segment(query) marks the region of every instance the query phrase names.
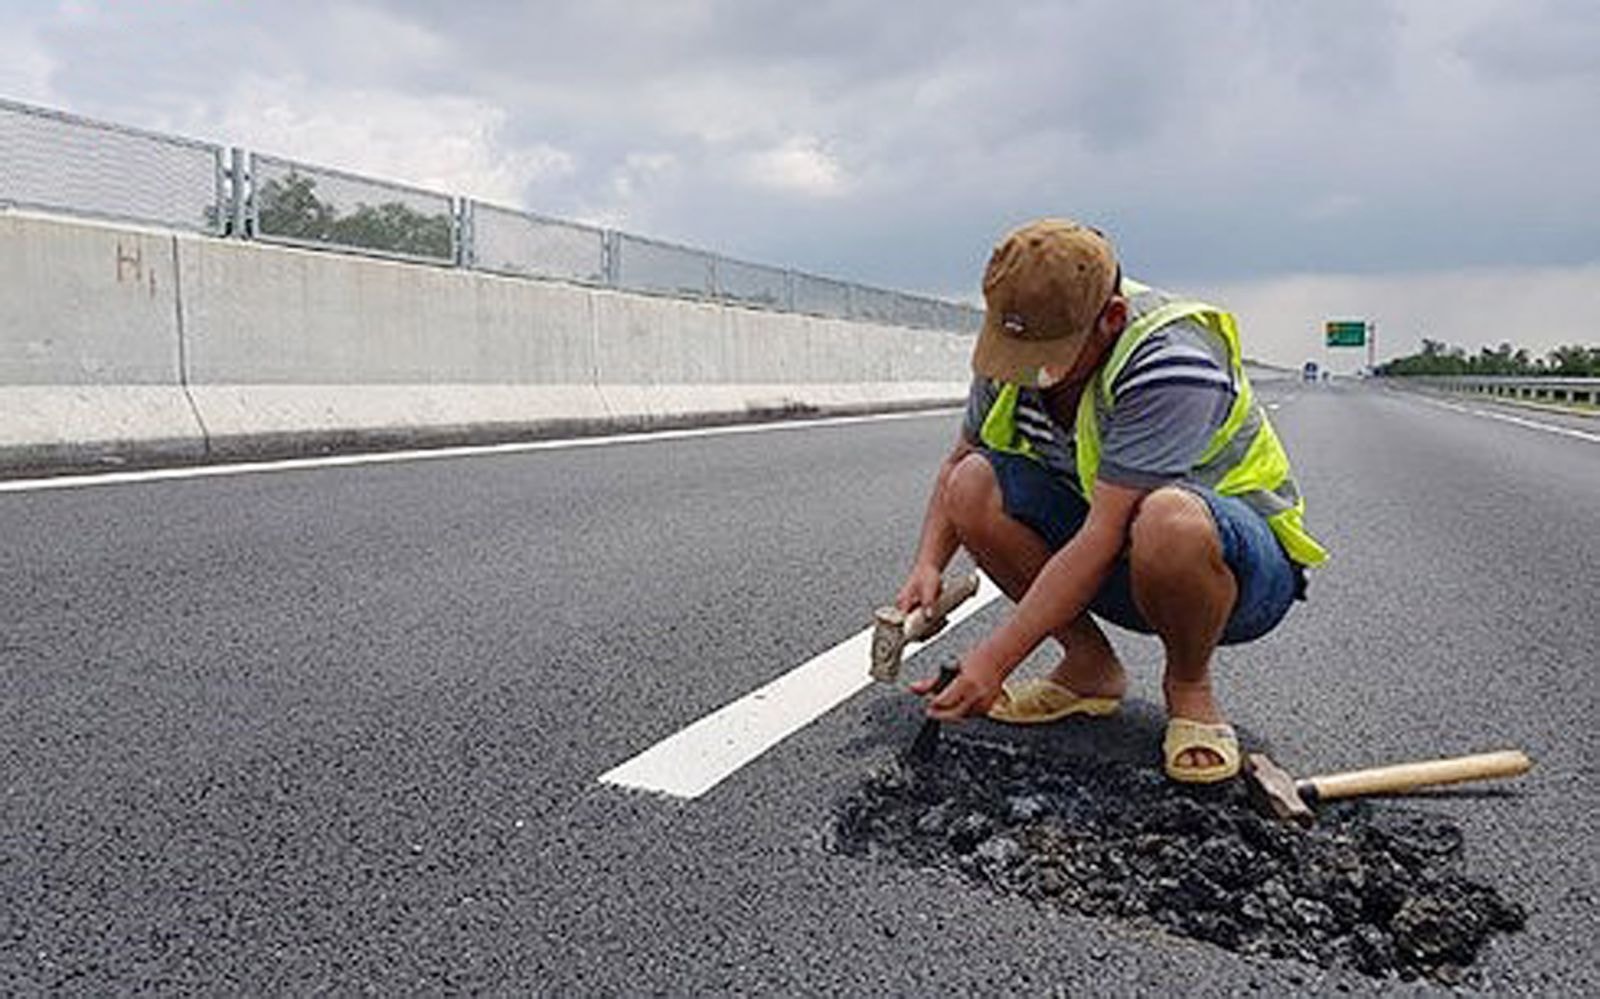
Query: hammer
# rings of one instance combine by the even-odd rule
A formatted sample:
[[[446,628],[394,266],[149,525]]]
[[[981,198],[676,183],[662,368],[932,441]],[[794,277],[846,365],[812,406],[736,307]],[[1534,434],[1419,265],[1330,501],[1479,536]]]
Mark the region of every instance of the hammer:
[[[941,585],[941,594],[931,607],[918,607],[909,614],[892,605],[876,609],[871,649],[870,675],[877,681],[894,682],[899,676],[905,647],[908,643],[922,641],[938,633],[945,625],[948,614],[975,593],[978,587],[977,572],[971,572],[946,586]]]
[[[1532,760],[1522,751],[1507,750],[1466,756],[1400,764],[1296,780],[1263,754],[1249,754],[1245,768],[1246,782],[1251,798],[1262,812],[1307,826],[1314,819],[1310,808],[1321,801],[1359,796],[1408,792],[1423,787],[1477,780],[1518,776],[1532,768]]]

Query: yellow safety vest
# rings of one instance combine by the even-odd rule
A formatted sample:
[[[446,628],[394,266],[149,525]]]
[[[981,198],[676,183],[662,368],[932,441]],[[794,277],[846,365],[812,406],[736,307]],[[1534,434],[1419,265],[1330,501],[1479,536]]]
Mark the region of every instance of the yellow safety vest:
[[[1092,377],[1079,400],[1075,424],[1075,453],[1080,490],[1086,498],[1092,495],[1101,458],[1101,429],[1114,406],[1113,384],[1138,346],[1155,331],[1178,320],[1195,320],[1218,335],[1226,343],[1235,397],[1231,409],[1185,480],[1238,498],[1263,515],[1290,558],[1310,567],[1325,562],[1328,553],[1303,527],[1305,503],[1291,475],[1288,456],[1262,408],[1256,404],[1244,369],[1236,322],[1230,313],[1200,302],[1176,299],[1126,278],[1121,288],[1129,295],[1130,319],[1105,361]],[[1020,386],[1006,382],[986,415],[980,435],[984,445],[993,449],[1038,459],[1036,452],[1018,430],[1015,416]]]

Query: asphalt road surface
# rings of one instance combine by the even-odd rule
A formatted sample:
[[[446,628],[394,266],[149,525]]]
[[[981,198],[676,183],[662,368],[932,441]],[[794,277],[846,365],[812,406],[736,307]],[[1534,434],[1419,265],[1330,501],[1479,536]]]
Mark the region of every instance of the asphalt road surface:
[[[559,449],[0,494],[0,992],[423,993],[477,990],[558,994],[1150,992],[1412,991],[1432,987],[1241,955],[1143,926],[1064,913],[927,870],[831,853],[826,833],[838,802],[911,739],[921,719],[911,698],[880,688],[859,692],[690,800],[602,784],[600,775],[856,634],[902,581],[933,468],[957,430],[948,414]],[[1218,673],[1225,705],[1246,736],[1298,772],[1518,745],[1538,759],[1535,772],[1500,791],[1407,801],[1460,823],[1468,871],[1528,909],[1526,930],[1494,939],[1475,971],[1494,992],[1579,995],[1597,992],[1596,667],[1600,652],[1600,425],[1526,410],[1448,403],[1357,384],[1305,385],[1287,380],[1261,385],[1311,503],[1309,522],[1335,553],[1302,604],[1268,640],[1222,653]],[[1157,765],[1160,646],[1118,632],[1139,704],[1121,720],[1068,723],[1061,738]],[[996,601],[907,666],[923,673],[956,656],[1005,613]],[[974,722],[959,737],[1008,738],[1000,727]]]

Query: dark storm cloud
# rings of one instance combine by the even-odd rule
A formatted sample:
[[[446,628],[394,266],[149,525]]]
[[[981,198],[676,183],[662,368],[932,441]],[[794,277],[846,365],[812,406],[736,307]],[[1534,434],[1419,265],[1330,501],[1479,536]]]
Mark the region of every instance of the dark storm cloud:
[[[1457,49],[1484,76],[1506,82],[1528,82],[1570,81],[1593,87],[1600,79],[1600,21],[1593,3],[1586,0],[1534,0],[1498,11],[1464,34]]]
[[[970,292],[988,244],[1006,225],[1040,213],[1076,213],[1111,227],[1140,271],[1162,280],[1237,280],[1300,271],[1376,272],[1587,262],[1600,258],[1600,142],[1586,125],[1600,118],[1594,59],[1600,15],[1591,3],[1428,0],[1417,2],[1066,2],[880,4],[714,0],[516,4],[502,2],[65,4],[58,10],[0,0],[0,13],[47,59],[46,96],[76,109],[141,124],[240,132],[269,141],[311,140],[365,168],[439,178],[546,212],[583,216],[743,255],[904,286]]]

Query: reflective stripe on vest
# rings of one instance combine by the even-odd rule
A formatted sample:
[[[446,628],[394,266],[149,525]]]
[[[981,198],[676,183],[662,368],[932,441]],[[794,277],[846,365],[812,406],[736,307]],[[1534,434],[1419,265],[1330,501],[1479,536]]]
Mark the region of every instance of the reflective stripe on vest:
[[[1076,424],[1078,474],[1085,495],[1091,495],[1101,459],[1101,428],[1113,408],[1115,381],[1137,348],[1158,329],[1186,318],[1197,321],[1219,336],[1227,347],[1235,397],[1226,419],[1213,436],[1186,480],[1224,495],[1237,497],[1263,516],[1293,561],[1310,566],[1326,561],[1327,552],[1303,527],[1305,504],[1292,477],[1288,456],[1262,408],[1256,404],[1243,364],[1236,323],[1231,314],[1199,302],[1171,300],[1146,286],[1125,280],[1133,317],[1079,401]]]
[[[1218,335],[1227,346],[1235,399],[1224,422],[1213,435],[1186,480],[1223,494],[1239,498],[1264,517],[1292,560],[1307,566],[1323,563],[1328,554],[1303,527],[1304,502],[1292,478],[1288,456],[1262,408],[1256,405],[1243,365],[1235,320],[1229,313],[1199,302],[1171,300],[1153,289],[1125,278],[1122,287],[1129,297],[1131,320],[1080,398],[1075,420],[1076,460],[1080,491],[1086,497],[1092,496],[1101,457],[1101,428],[1113,408],[1115,380],[1140,344],[1157,329],[1186,318],[1197,321]],[[1020,389],[1016,384],[1004,384],[987,414],[979,437],[988,448],[1038,458],[1033,448],[1017,430],[1016,411]]]
[[[1016,413],[1020,395],[1020,387],[1014,383],[1005,383],[1001,387],[986,416],[980,431],[980,438],[984,445],[992,450],[1020,455],[1039,460],[1038,452],[1027,439],[1018,431]]]

